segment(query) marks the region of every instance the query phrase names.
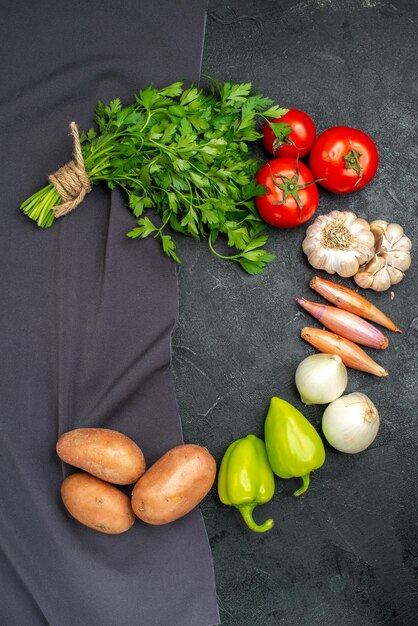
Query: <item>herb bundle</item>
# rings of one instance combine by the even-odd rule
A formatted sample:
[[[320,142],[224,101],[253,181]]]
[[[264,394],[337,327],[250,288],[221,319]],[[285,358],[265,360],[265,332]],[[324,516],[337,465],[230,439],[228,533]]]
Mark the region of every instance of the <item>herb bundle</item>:
[[[134,103],[125,107],[118,98],[106,105],[98,102],[95,119],[98,129],[91,129],[80,137],[84,166],[91,186],[105,181],[110,189],[121,188],[126,192],[128,205],[138,220],[137,225],[127,235],[132,238],[152,236],[160,238],[164,253],[179,263],[175,244],[167,229],[207,241],[211,249],[218,257],[234,260],[249,274],[259,274],[274,256],[264,249],[269,236],[260,233],[267,226],[258,213],[253,198],[266,192],[264,187],[257,185],[254,179],[260,164],[250,154],[248,145],[262,137],[256,128],[256,115],[266,119],[279,118],[288,111],[275,105],[271,99],[253,92],[251,83],[236,84],[213,81],[207,92],[195,86],[184,88],[182,81],[158,90],[151,85],[136,94]],[[20,208],[41,227],[47,228],[52,225],[62,199],[54,185],[50,183],[24,202]],[[224,235],[226,241],[235,251],[227,257],[214,249],[219,235]],[[155,209],[162,223],[157,225],[144,213],[151,207]]]

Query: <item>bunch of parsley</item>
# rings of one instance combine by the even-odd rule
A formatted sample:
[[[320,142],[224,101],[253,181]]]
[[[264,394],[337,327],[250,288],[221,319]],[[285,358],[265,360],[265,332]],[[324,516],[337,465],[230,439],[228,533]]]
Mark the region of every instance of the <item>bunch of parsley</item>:
[[[153,236],[160,238],[164,252],[179,263],[175,244],[167,228],[198,239],[204,238],[216,256],[237,261],[245,271],[251,274],[259,274],[274,256],[264,249],[269,236],[260,233],[266,226],[255,208],[254,197],[265,192],[264,187],[256,185],[255,178],[259,165],[249,152],[249,144],[262,137],[256,128],[256,115],[266,119],[279,118],[288,111],[272,104],[272,100],[253,92],[251,83],[237,84],[212,82],[207,91],[194,86],[185,88],[181,81],[160,89],[149,86],[138,93],[133,104],[124,107],[118,98],[106,105],[98,102],[95,119],[97,127],[81,135],[82,151],[87,173],[93,185],[104,181],[112,189],[119,187],[126,192],[129,206],[139,222],[127,235],[132,238]],[[53,207],[60,203],[59,195],[50,183],[23,203],[21,209],[42,228],[50,227],[54,220]],[[223,235],[228,245],[234,249],[232,255],[223,255],[214,248],[219,235]],[[159,224],[155,223],[144,213],[152,206],[159,216]]]

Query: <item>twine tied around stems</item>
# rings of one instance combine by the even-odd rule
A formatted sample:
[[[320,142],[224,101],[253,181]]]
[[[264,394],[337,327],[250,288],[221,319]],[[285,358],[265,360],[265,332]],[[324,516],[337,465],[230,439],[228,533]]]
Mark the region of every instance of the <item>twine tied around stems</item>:
[[[85,196],[91,189],[90,182],[85,167],[84,160],[82,154],[78,128],[76,122],[71,122],[70,127],[74,142],[73,153],[73,159],[49,176],[48,179],[55,187],[62,200],[62,204],[53,207],[52,210],[56,218],[63,216],[77,207],[83,200]]]

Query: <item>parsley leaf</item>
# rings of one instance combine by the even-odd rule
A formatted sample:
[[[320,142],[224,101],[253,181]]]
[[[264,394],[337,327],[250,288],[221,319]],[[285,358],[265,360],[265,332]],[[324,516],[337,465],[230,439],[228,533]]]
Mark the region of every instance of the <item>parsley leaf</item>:
[[[175,244],[172,239],[171,236],[167,235],[162,235],[161,238],[162,243],[163,251],[175,261],[178,263],[182,263],[181,262],[179,258],[175,252],[176,248]]]
[[[146,237],[157,230],[157,228],[151,221],[148,217],[144,217],[146,218],[141,218],[138,222],[138,226],[131,231],[127,233],[127,236],[131,238]]]
[[[291,131],[291,127],[289,124],[281,122],[272,122],[268,121],[269,126],[271,127],[277,139],[283,140],[289,135]]]
[[[264,117],[275,118],[279,118],[283,116],[287,113],[288,113],[289,109],[285,109],[276,105],[269,108],[269,109],[262,112],[262,116]]]

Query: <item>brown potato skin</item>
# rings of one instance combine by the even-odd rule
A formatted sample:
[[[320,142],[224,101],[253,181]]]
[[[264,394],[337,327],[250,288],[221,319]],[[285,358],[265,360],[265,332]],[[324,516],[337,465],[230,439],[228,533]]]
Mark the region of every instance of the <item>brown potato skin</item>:
[[[80,428],[63,433],[57,441],[56,448],[57,453],[61,460],[73,466],[83,470],[103,480],[116,484],[124,485],[135,483],[145,470],[145,460],[142,451],[134,441],[120,432],[108,429],[98,428]]]
[[[195,444],[184,444],[173,448],[167,452],[148,469],[135,485],[132,494],[132,507],[135,514],[143,521],[149,524],[158,525],[166,524],[176,520],[190,512],[207,494],[213,485],[216,474],[216,462],[207,449]]]
[[[120,534],[130,529],[136,519],[131,507],[130,498],[117,488],[89,474],[82,472],[77,472],[64,479],[61,488],[61,496],[64,504],[69,513],[77,520],[88,527],[100,532],[108,534]]]

